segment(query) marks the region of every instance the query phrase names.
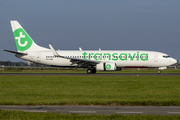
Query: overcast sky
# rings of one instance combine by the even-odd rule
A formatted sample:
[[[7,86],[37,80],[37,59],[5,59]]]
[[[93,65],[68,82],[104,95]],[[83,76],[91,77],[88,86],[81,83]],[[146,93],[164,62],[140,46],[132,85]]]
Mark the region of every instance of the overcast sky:
[[[49,48],[48,44],[52,44],[55,49],[68,50],[76,50],[80,47],[84,50],[97,50],[100,48],[103,50],[149,50],[162,52],[168,54],[174,58],[180,60],[180,0],[0,0],[0,48],[16,51],[15,40],[14,40],[10,24],[10,20],[17,20],[23,27],[38,45]],[[0,50],[0,61],[23,61],[12,54]]]

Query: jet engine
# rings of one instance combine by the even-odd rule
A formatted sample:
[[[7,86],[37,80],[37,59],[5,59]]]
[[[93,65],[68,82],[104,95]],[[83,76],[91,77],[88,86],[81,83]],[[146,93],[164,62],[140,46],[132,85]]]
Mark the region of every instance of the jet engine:
[[[106,62],[104,63],[100,63],[96,65],[96,70],[101,71],[113,71],[117,70],[117,66],[116,63]]]

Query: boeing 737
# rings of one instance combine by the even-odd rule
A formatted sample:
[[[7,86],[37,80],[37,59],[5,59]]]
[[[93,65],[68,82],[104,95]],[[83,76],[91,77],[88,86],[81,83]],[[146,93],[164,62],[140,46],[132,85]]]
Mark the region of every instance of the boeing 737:
[[[37,45],[33,40],[17,21],[10,21],[15,41],[17,49],[17,51],[5,50],[6,49],[3,50],[12,53],[14,53],[16,57],[29,61],[42,64],[49,65],[55,67],[72,67],[87,68],[87,73],[89,74],[93,74],[97,72],[95,71],[117,71],[122,69],[123,68],[158,68],[158,73],[161,73],[160,69],[161,70],[166,69],[168,65],[169,66],[174,64],[177,63],[177,60],[164,53],[152,51],[132,50],[118,50],[120,51],[112,50],[100,50],[100,49],[96,51],[84,50],[80,49],[75,51],[70,50],[66,51],[62,50],[57,50],[57,51],[49,44],[50,49],[42,47]]]

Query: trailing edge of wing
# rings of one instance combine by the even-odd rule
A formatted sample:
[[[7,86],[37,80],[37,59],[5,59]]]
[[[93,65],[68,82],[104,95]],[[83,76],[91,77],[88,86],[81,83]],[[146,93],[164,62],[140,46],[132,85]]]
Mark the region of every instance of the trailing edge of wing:
[[[2,49],[4,51],[9,52],[14,54],[27,55],[27,53],[24,53],[13,51]]]

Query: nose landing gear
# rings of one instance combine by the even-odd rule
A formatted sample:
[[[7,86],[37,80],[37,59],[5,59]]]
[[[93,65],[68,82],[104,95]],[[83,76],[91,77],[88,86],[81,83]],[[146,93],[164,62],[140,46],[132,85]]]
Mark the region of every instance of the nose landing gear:
[[[162,72],[159,70],[156,72],[159,74]]]

